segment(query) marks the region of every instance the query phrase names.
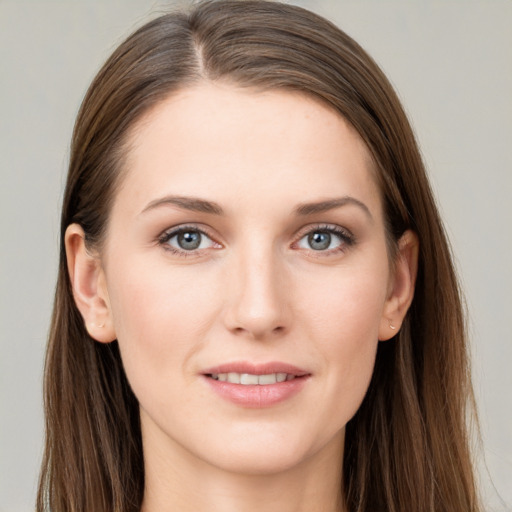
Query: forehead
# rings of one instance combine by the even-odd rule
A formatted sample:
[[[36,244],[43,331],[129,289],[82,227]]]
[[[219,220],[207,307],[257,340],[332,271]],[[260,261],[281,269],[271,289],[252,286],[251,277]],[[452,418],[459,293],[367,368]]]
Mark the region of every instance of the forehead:
[[[297,201],[299,197],[321,199],[334,193],[333,186],[361,196],[379,195],[371,157],[365,144],[349,123],[333,109],[307,95],[286,90],[257,91],[238,88],[228,84],[206,83],[174,93],[158,104],[138,122],[130,134],[120,194],[129,193],[133,202],[149,201],[162,192],[187,195],[215,196],[215,200],[229,199],[230,193],[237,192],[237,197],[248,199],[255,197],[269,201]]]

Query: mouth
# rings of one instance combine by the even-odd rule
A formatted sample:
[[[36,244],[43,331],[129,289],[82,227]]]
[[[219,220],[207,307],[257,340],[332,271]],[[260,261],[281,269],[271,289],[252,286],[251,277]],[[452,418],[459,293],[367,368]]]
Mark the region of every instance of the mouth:
[[[258,385],[262,386],[275,384],[293,380],[302,377],[296,375],[283,372],[263,374],[255,374],[245,373],[229,372],[227,373],[217,373],[207,374],[206,376],[218,381],[224,382],[228,382],[232,384],[251,385]]]
[[[283,363],[270,363],[257,365],[243,362],[226,364],[206,370],[202,374],[211,389],[224,399],[238,406],[249,408],[260,408],[269,407],[288,400],[299,393],[311,376],[311,373],[294,366]]]

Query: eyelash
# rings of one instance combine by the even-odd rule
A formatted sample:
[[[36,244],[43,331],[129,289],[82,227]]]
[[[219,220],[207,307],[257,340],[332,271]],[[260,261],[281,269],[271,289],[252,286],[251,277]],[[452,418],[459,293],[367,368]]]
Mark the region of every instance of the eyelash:
[[[198,233],[210,239],[213,243],[219,245],[207,231],[194,225],[185,225],[165,231],[158,238],[158,244],[162,246],[164,250],[165,250],[182,257],[192,257],[198,255],[198,250],[181,250],[171,246],[168,242],[173,238],[183,233],[191,232]]]
[[[356,238],[351,232],[344,228],[334,225],[323,224],[307,227],[299,235],[297,241],[292,244],[292,247],[296,247],[301,240],[314,233],[327,233],[335,236],[340,239],[340,246],[332,249],[322,250],[306,249],[317,257],[327,256],[345,251],[356,243]],[[165,250],[182,257],[189,257],[197,256],[199,251],[203,251],[206,249],[185,250],[181,250],[171,246],[168,242],[173,238],[183,233],[192,232],[198,233],[206,237],[211,240],[213,244],[220,246],[208,232],[202,228],[192,225],[184,225],[163,232],[157,239],[158,243]]]
[[[306,228],[301,232],[297,241],[293,245],[295,246],[306,237],[314,233],[327,233],[335,236],[340,239],[340,245],[332,249],[320,250],[308,249],[309,253],[317,257],[324,257],[344,252],[356,243],[356,237],[348,230],[339,226],[327,224],[320,224],[318,225],[310,226]]]

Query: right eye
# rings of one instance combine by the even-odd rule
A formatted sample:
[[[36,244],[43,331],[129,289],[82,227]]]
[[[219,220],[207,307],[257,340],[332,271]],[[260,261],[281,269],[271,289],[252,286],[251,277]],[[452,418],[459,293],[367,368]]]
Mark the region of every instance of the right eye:
[[[188,227],[181,227],[167,232],[159,239],[159,243],[167,249],[177,253],[189,253],[220,246],[215,242],[204,232],[198,228]]]

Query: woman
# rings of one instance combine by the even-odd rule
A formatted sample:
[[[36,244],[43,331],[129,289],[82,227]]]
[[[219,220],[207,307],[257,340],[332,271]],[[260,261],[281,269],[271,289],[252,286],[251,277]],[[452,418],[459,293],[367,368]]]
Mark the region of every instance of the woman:
[[[479,511],[468,446],[465,409],[471,397],[461,302],[448,247],[412,132],[394,91],[376,65],[355,42],[328,22],[300,8],[269,2],[223,0],[198,4],[191,12],[165,15],[139,29],[116,50],[91,85],[77,119],[63,208],[61,262],[46,368],[47,441],[38,502],[38,510],[131,511],[178,510]]]

